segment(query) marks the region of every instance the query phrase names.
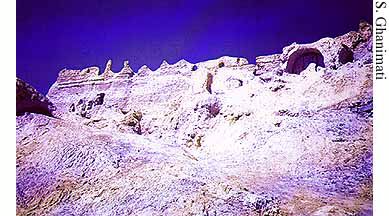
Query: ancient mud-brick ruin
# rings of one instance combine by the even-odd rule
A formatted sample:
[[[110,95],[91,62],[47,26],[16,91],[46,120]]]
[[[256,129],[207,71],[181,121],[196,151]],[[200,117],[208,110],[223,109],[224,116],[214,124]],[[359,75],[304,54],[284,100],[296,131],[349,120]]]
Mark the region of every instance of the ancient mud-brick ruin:
[[[255,65],[242,57],[223,57],[203,62],[193,63],[183,60],[173,64],[163,61],[160,67],[154,70],[144,66],[134,73],[128,60],[123,63],[123,69],[118,72],[111,71],[113,62],[109,60],[101,74],[98,67],[63,69],[45,97],[23,81],[17,80],[16,191],[17,215],[372,215],[372,194],[373,74],[371,25],[362,22],[359,29],[335,38],[325,38],[309,44],[291,44],[277,54],[256,57]]]

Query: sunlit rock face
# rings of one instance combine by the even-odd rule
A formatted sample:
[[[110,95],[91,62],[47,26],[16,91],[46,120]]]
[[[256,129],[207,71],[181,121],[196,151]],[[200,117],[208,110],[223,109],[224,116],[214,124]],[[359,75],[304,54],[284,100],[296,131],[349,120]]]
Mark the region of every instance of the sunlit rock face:
[[[105,69],[101,74],[96,66],[83,69],[63,69],[43,101],[50,101],[55,108],[51,115],[26,109],[16,117],[17,161],[17,214],[22,215],[253,215],[372,215],[372,73],[371,26],[362,22],[359,30],[334,38],[325,38],[310,44],[293,44],[274,55],[257,57],[254,65],[242,57],[224,57],[194,64],[184,60],[174,63],[163,62],[154,72],[145,65],[135,74],[126,60],[120,73],[112,71],[112,61],[108,61]],[[18,99],[17,106],[25,102]]]

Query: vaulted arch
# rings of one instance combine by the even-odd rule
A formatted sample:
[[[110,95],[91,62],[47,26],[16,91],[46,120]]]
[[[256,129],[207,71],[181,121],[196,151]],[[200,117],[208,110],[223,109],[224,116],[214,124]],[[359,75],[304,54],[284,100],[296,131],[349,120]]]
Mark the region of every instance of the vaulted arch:
[[[310,63],[314,63],[318,66],[325,67],[324,61],[324,57],[323,56],[319,50],[315,48],[309,48],[303,47],[305,48],[300,48],[291,54],[287,62],[286,72],[288,73],[295,74],[300,74],[303,70],[307,68]]]

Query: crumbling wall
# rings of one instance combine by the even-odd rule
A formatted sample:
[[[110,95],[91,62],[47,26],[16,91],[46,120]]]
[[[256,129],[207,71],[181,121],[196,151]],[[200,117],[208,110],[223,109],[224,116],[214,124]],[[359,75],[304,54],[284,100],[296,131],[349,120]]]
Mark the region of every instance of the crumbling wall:
[[[57,79],[57,83],[61,84],[62,83],[75,82],[80,81],[84,81],[96,78],[98,78],[99,72],[99,68],[97,67],[89,67],[82,70],[74,70],[64,69],[60,71]]]
[[[273,71],[272,72],[278,73],[280,70],[282,62],[281,61],[280,56],[282,55],[278,54],[273,54],[275,55],[261,56],[256,57],[256,66],[255,70],[254,75],[259,75],[263,73],[269,72]]]

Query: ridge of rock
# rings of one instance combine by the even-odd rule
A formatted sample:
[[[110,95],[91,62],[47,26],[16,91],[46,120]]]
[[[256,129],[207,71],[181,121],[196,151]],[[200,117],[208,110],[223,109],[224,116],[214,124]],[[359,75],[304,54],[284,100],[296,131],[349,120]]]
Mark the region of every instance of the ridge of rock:
[[[19,78],[16,78],[16,115],[21,115],[25,113],[36,113],[43,114],[49,116],[53,116],[53,112],[54,112],[56,108],[55,107],[45,96],[40,93],[33,87]]]

